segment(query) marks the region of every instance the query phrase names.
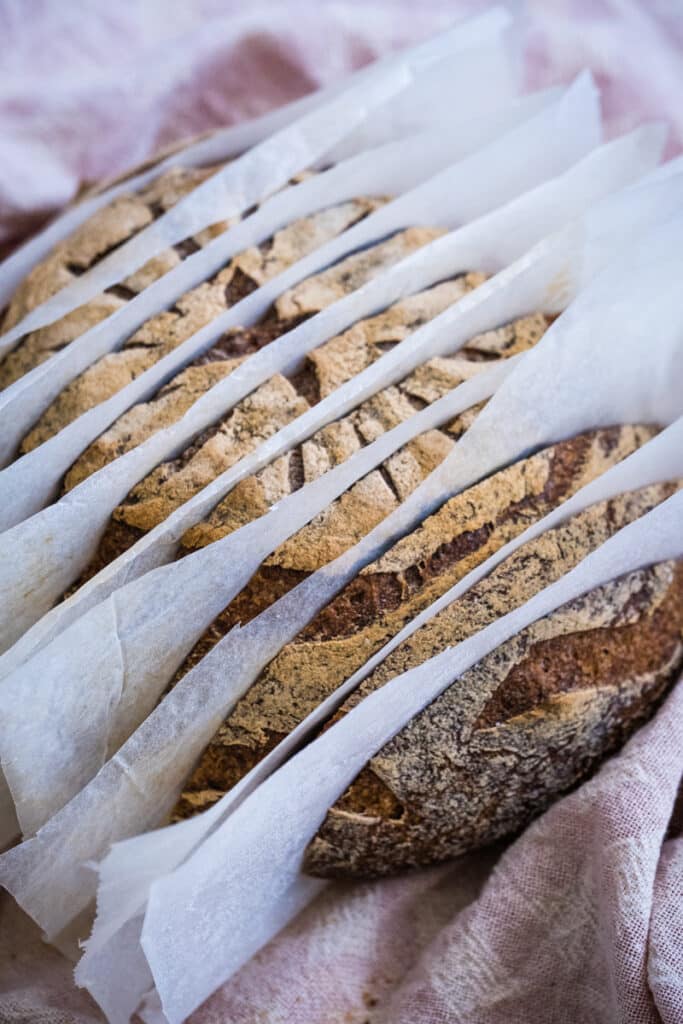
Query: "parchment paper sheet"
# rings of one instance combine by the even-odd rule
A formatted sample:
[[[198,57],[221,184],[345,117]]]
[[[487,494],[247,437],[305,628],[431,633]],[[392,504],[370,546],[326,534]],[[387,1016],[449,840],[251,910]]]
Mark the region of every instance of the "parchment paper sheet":
[[[570,166],[597,145],[600,130],[597,97],[591,78],[582,75],[564,95],[521,125],[406,192],[283,271],[199,330],[110,398],[79,417],[53,437],[0,473],[0,528],[8,528],[41,507],[53,497],[62,476],[84,448],[135,402],[145,399],[191,359],[215,342],[228,327],[249,325],[262,315],[282,292],[357,249],[412,224],[437,224],[447,228],[468,223]],[[385,153],[386,174],[396,178],[395,159]],[[262,358],[268,360],[273,373],[273,346],[265,347]],[[436,142],[436,163],[444,158],[443,144]],[[421,173],[419,161],[411,166],[419,180]],[[251,368],[257,352],[246,361]],[[548,147],[549,134],[557,141]]]
[[[248,579],[264,557],[346,487],[376,463],[371,460],[394,440],[389,436],[313,485],[283,501],[264,518],[177,563],[162,567],[90,611],[5,680],[0,697],[9,724],[2,751],[25,833],[33,830],[78,790],[144,717],[194,641]],[[414,336],[428,339],[448,337],[460,318],[460,345],[472,332],[472,320],[463,334],[463,318],[469,309],[491,315],[483,302],[506,282],[518,278],[513,300],[528,309],[528,298],[519,287],[519,268],[513,268],[453,310],[448,311]],[[520,261],[529,281],[537,286],[557,288],[557,266],[545,281],[532,261]],[[60,738],[57,746],[43,735],[42,718],[35,719],[34,705],[46,702],[51,730]],[[67,755],[70,747],[63,748],[65,736],[77,737],[82,763]],[[21,697],[30,685],[32,714],[27,712]],[[411,498],[394,516],[415,514]],[[271,647],[263,640],[257,649],[267,653]],[[425,499],[422,489],[416,492],[418,502]],[[438,471],[432,476],[444,487]],[[553,253],[551,244],[540,251]],[[82,726],[89,722],[87,737]],[[89,713],[83,714],[85,699]]]
[[[0,537],[0,547],[9,553],[0,563],[0,581],[5,597],[1,646],[8,646],[45,611],[88,562],[111,510],[160,459],[180,450],[193,434],[215,420],[217,416],[269,372],[259,369],[265,361],[269,370],[273,359],[290,366],[315,344],[403,295],[475,264],[493,268],[498,261],[505,263],[543,232],[542,224],[560,224],[629,175],[648,157],[657,129],[647,129],[597,150],[572,170],[475,223],[435,242],[263,350],[245,364],[196,403],[184,418],[91,477],[56,504]],[[177,537],[226,493],[246,467],[272,457],[340,413],[348,397],[359,399],[367,381],[375,388],[390,381],[397,365],[405,369],[406,352],[417,355],[415,336],[279,433],[249,457],[225,473],[51,615],[48,621],[18,648],[0,660],[0,676],[38,641],[96,598],[106,596],[114,584],[171,557]],[[672,207],[683,185],[683,179],[676,178],[627,194],[599,208],[589,225],[590,244],[581,258],[597,267],[614,249]],[[38,582],[27,595],[20,584],[28,575]]]
[[[93,932],[77,970],[77,978],[94,996],[113,1021],[126,1020],[151,982],[140,949],[136,961],[133,951],[141,929],[145,904],[151,883],[182,863],[192,849],[238,806],[246,796],[293,752],[314,729],[327,719],[344,698],[398,642],[439,610],[446,602],[440,600],[419,616],[376,656],[348,680],[216,805],[204,814],[174,826],[115,844],[99,867],[98,912]],[[612,496],[659,481],[680,477],[683,473],[683,420],[683,416],[649,443],[585,488],[468,574],[449,594],[451,602],[490,571],[515,549],[568,517],[597,502]],[[136,963],[140,979],[138,987],[128,987],[123,995],[117,979],[124,965],[123,956],[127,963]],[[197,682],[204,671],[211,680],[220,673],[226,656],[210,655],[197,668]],[[157,782],[155,793],[159,800],[163,794]],[[156,819],[150,814],[147,819],[148,826]],[[143,729],[152,725],[149,719]],[[96,779],[90,788],[98,787]]]
[[[117,347],[154,314],[174,303],[181,295],[217,272],[237,251],[263,241],[288,222],[357,195],[399,195],[454,161],[482,146],[530,116],[557,97],[558,90],[549,90],[516,99],[510,95],[482,115],[472,116],[469,109],[456,108],[448,122],[435,129],[427,125],[413,132],[409,139],[401,137],[393,140],[382,133],[383,145],[376,145],[340,161],[327,171],[294,187],[287,187],[263,203],[259,209],[173,268],[125,305],[0,392],[0,465],[9,462],[23,437],[38,416],[66,384],[98,358]],[[486,68],[471,67],[469,81],[458,83],[469,91],[486,92],[488,84],[479,80]],[[412,92],[410,88],[399,94],[399,99]]]
[[[81,788],[149,712],[169,679],[204,629],[251,577],[263,559],[345,490],[413,436],[452,417],[454,408],[468,408],[492,392],[509,369],[503,362],[453,390],[440,405],[429,406],[302,489],[278,503],[268,513],[217,542],[140,577],[85,613],[55,639],[1,682],[0,709],[5,726],[0,743],[0,755],[17,804],[23,832],[30,833]],[[411,336],[413,344],[403,347],[403,360],[390,352],[397,379],[429,356],[458,349],[470,336],[536,308],[557,308],[559,272],[567,268],[567,248],[558,240],[489,281],[456,307],[451,307]],[[27,790],[20,780],[29,761],[31,781]],[[414,516],[425,505],[408,501]],[[436,475],[433,484],[439,494],[444,477]],[[357,404],[358,387],[352,391],[350,405]]]
[[[178,870],[152,885],[141,939],[168,1024],[178,1024],[282,927],[319,891],[320,882],[299,874],[303,853],[331,804],[338,798],[366,761],[409,720],[472,665],[519,630],[586,591],[641,566],[683,555],[681,525],[683,494],[679,492],[638,521],[627,526],[556,583],[454,649],[448,649],[370,695],[339,722],[275,773],[220,826]]]
[[[198,748],[188,751],[189,726],[196,736],[205,729],[205,742],[230,698],[219,709],[217,686],[234,685],[236,672],[256,645],[282,643],[299,628],[296,618],[305,602],[308,616],[338,590],[350,565],[366,564],[376,551],[410,524],[412,511],[432,506],[436,493],[454,492],[492,469],[531,448],[601,423],[672,418],[680,399],[672,382],[681,358],[681,327],[675,328],[672,315],[678,307],[675,255],[683,225],[681,219],[644,244],[636,256],[604,272],[551,328],[536,348],[520,361],[476,422],[483,425],[468,432],[456,448],[445,473],[432,474],[415,501],[410,500],[353,549],[307,580],[249,626],[228,635],[197,668],[182,681],[91,783],[31,840],[1,858],[0,879],[51,935],[58,933],[87,900],[86,879],[80,865],[100,843],[100,850],[114,837],[110,829],[117,814],[130,815],[122,830],[131,834],[168,807],[160,783],[180,784],[181,778],[170,779],[184,751],[190,753],[188,768]],[[644,321],[652,325],[657,351],[642,352],[641,334]],[[633,478],[663,466],[671,464],[637,459]],[[192,846],[203,819],[194,819],[183,831]],[[587,369],[586,353],[593,347],[596,333],[604,340]],[[611,389],[609,370],[618,364],[618,387]],[[675,458],[680,449],[669,440],[664,458]],[[557,389],[575,398],[574,402],[558,402]],[[550,383],[551,370],[558,372],[557,388]],[[653,357],[661,366],[661,372],[651,373]],[[133,909],[140,892],[133,892]],[[209,818],[222,813],[212,808]]]
[[[99,759],[105,758],[106,754],[111,753],[109,746],[109,742],[101,732],[94,730],[90,738],[90,757],[95,757],[94,766],[89,768],[85,778],[81,777],[79,773],[81,765],[75,764],[71,758],[70,771],[72,779],[75,772],[78,779],[77,786],[85,781],[96,767]],[[61,670],[59,657],[55,655],[55,647],[53,646],[48,649],[43,660],[47,662],[47,667],[45,671],[40,666],[32,665],[25,670],[30,674],[26,678],[32,677],[35,675],[44,682],[38,685],[45,686],[49,692],[50,686],[48,680],[52,679],[56,671],[57,676]],[[16,755],[5,752],[5,757],[8,757],[12,765],[9,771],[16,772],[18,762],[26,759],[27,753],[33,749],[37,735],[36,731],[31,727],[33,733],[34,739],[30,740],[23,728],[19,728],[16,734],[16,739],[9,738],[7,741],[10,745],[15,743],[22,748],[22,752],[17,752]],[[99,691],[100,697],[95,699],[101,700],[101,693],[114,693],[119,692],[122,682],[119,676],[121,668],[120,662],[119,639],[116,635],[117,632],[115,628],[114,633],[114,650],[116,655],[113,663],[116,668],[115,674],[116,678],[112,684],[115,688],[111,691],[103,682],[102,678],[98,672],[95,673],[97,679],[91,692],[96,695]],[[37,745],[36,757],[39,761],[47,758],[49,767],[45,775],[45,784],[50,788],[51,792],[49,799],[53,800],[56,792],[53,785],[54,762],[49,761],[55,755],[51,748],[50,744],[46,747],[41,737]],[[184,651],[183,643],[191,643],[200,633],[194,632],[188,640],[180,640],[180,633],[174,638],[175,644],[169,643],[168,654],[170,660],[169,664],[174,666],[178,664],[176,658],[180,659]],[[74,714],[74,706],[60,698],[60,706],[59,710],[51,713],[57,715],[58,719],[65,724],[66,730],[65,735],[70,733],[70,729],[74,727],[66,724]],[[146,702],[143,701],[143,707],[146,712],[150,706],[150,699],[153,703],[157,693],[163,685],[163,681],[158,673],[168,672],[168,665],[161,660],[160,664],[156,668],[158,679],[153,683],[152,696],[146,696]],[[7,684],[5,700],[6,699],[8,708],[13,708],[12,714],[15,721],[17,713],[19,718],[25,717],[25,713],[20,706],[20,701],[18,713],[14,707],[13,692],[12,686],[23,686],[15,680]],[[128,722],[123,728],[122,739],[127,733],[135,725],[137,720],[134,716],[139,716],[140,712],[138,708],[134,707],[133,712],[132,726],[127,718],[128,712],[124,710],[125,702],[124,700],[119,708],[118,714],[123,722]],[[220,574],[223,580],[223,585],[215,587],[215,596],[217,601],[220,594],[221,605],[217,606],[216,611],[225,604],[234,590],[224,590],[225,582],[224,573],[219,566],[216,571]],[[432,353],[435,351],[433,347],[426,353],[422,353],[417,341],[420,336],[429,339],[432,335],[432,329],[428,328],[423,332],[421,332],[413,339],[414,343],[410,346],[413,360],[419,352],[422,355]],[[40,797],[39,793],[40,787],[37,782],[37,771],[35,763],[32,768],[31,777],[31,786],[33,794],[32,798],[34,807],[40,806]],[[86,642],[85,646],[81,649],[91,669],[86,669],[86,673],[92,670],[93,665],[100,665],[101,647],[98,655],[93,662],[90,657],[90,643]],[[614,219],[614,213],[619,201],[615,201],[616,205],[612,204],[607,204],[605,208],[606,214],[612,216],[603,216],[597,218],[597,224],[601,220],[608,223]],[[113,727],[113,723],[106,714],[103,720],[100,719],[100,729],[111,734],[116,732],[116,728],[120,728],[122,726]],[[84,720],[81,711],[80,702],[81,697],[75,694],[76,702],[76,725],[80,729]],[[244,568],[236,573],[228,582],[232,588],[241,586],[242,573],[250,570]],[[33,828],[41,823],[49,812],[55,809],[55,804],[50,804],[48,810],[40,812],[39,817],[34,819]],[[453,310],[443,315],[440,322],[436,322],[436,329],[438,332],[439,324],[449,326],[451,322],[451,318],[454,314]],[[15,826],[15,823],[11,815],[7,815],[5,819],[5,826],[10,836]],[[113,623],[116,623],[116,612],[113,617],[111,608],[105,615],[106,624],[111,628]],[[254,554],[248,556],[257,559],[252,569],[253,570],[260,559],[264,556],[257,543]],[[78,647],[79,643],[75,641],[72,633],[68,633],[66,641],[62,639],[61,643]],[[400,353],[398,353],[398,364],[402,374],[415,365],[415,361],[411,362],[408,366],[400,362]],[[528,302],[528,296],[518,292],[517,299],[521,299],[522,304],[521,308],[517,306],[517,314],[524,309],[523,303]],[[66,798],[62,795],[62,800],[67,799],[75,792],[74,784],[71,780],[68,785]],[[558,268],[556,267],[552,270],[551,283],[555,290],[557,286],[557,280]],[[212,616],[208,607],[205,613],[209,615],[208,621],[203,617],[201,621],[203,624],[199,632],[201,632],[210,621]],[[80,689],[80,681],[81,675],[79,670],[71,678],[79,680],[79,685],[76,686],[77,694]],[[639,194],[649,200],[649,195],[643,186]],[[489,323],[480,323],[476,330],[482,329],[493,325]],[[600,238],[600,232],[594,229],[593,234],[594,241]],[[15,794],[20,802],[20,797],[17,793],[17,780],[15,776],[14,784]],[[651,207],[648,201],[643,208],[651,212]],[[216,552],[210,557],[214,558],[218,558],[218,551],[222,551],[222,549],[216,549]],[[58,756],[59,762],[63,762],[63,751]],[[85,627],[87,633],[90,620],[86,620]],[[485,288],[494,288],[496,283],[485,286]],[[467,338],[467,331],[461,338],[461,342]],[[508,310],[508,319],[512,315],[514,311]],[[567,271],[567,266],[563,266],[563,271],[566,276]],[[457,309],[455,313],[457,324],[459,313]],[[467,302],[464,307],[462,305],[458,308],[467,310]],[[102,609],[101,607],[98,612],[92,612],[101,615]],[[556,304],[558,296],[557,294],[553,297]],[[25,813],[24,823],[26,824],[28,820]],[[659,185],[659,189],[664,189],[665,185]],[[20,674],[15,678],[23,678]],[[474,333],[474,330],[470,330],[469,334]],[[229,544],[236,543],[233,539]],[[630,221],[632,228],[634,221]],[[537,303],[530,303],[531,307]],[[485,291],[481,294],[485,297]],[[32,682],[32,690],[35,686]],[[55,641],[58,648],[58,641]],[[500,318],[505,319],[505,315]],[[245,554],[243,550],[240,554]],[[183,599],[185,595],[183,589]],[[146,690],[146,685],[142,688]],[[56,718],[53,723],[56,724]],[[604,240],[600,241],[604,244]],[[543,301],[539,304],[543,305]],[[192,627],[196,629],[199,627]]]

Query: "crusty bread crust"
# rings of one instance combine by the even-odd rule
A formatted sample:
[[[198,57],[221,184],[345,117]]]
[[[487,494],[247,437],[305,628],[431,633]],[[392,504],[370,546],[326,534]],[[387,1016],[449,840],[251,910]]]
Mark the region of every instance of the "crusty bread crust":
[[[216,171],[216,167],[198,168],[173,168],[165,172],[138,193],[120,195],[86,221],[70,236],[55,247],[51,254],[31,271],[17,289],[7,309],[2,325],[3,332],[17,324],[28,312],[49,298],[172,207],[185,195]],[[180,262],[188,250],[184,242],[177,246],[160,253],[118,286],[113,287],[55,323],[30,333],[0,361],[0,389],[7,386],[122,306],[131,298]],[[195,249],[228,227],[226,223],[219,223],[196,237]]]
[[[243,456],[366,366],[481,282],[483,275],[470,272],[398,302],[380,315],[358,322],[349,330],[311,352],[302,369],[288,379],[277,373],[195,439],[179,456],[161,464],[139,483],[114,511],[96,554],[77,586],[102,568]],[[485,362],[527,350],[541,337],[549,321],[543,314],[536,314],[473,338],[455,357],[432,360],[395,387],[384,390],[347,417],[332,424],[237,487],[214,511],[182,537],[183,553],[219,538],[264,513],[274,502],[345,459],[362,446],[485,367]],[[284,326],[276,311],[253,328],[233,332],[160,390],[154,399],[134,407],[87,451],[87,467],[81,458],[67,477],[67,483],[118,455],[162,427],[176,421],[202,393],[240,363],[235,351],[268,343]],[[461,415],[445,432],[435,431],[410,447],[400,466],[396,459],[388,466],[395,483],[405,494],[443,457],[477,412],[473,409]],[[338,265],[336,273],[344,277],[350,266],[356,274],[358,259],[367,260],[367,251]],[[393,258],[402,248],[394,238],[386,258]],[[377,498],[383,508],[386,485],[381,485]]]
[[[361,197],[298,220],[280,230],[268,241],[239,253],[211,278],[180,297],[172,307],[152,317],[128,338],[121,349],[103,356],[64,388],[42,415],[20,446],[23,452],[33,449],[89,409],[113,395],[219,315],[274,276],[331,238],[339,234],[381,205],[382,200]],[[66,486],[72,487],[100,465],[86,453],[71,472]],[[129,447],[145,438],[134,425],[130,432]],[[189,240],[181,245],[188,251]],[[95,451],[103,447],[96,442]]]
[[[305,871],[325,877],[366,877],[390,874],[409,867],[431,864],[461,854],[520,829],[556,796],[574,786],[650,716],[667,687],[677,678],[683,663],[683,563],[668,562],[633,573],[594,590],[527,628],[469,670],[379,751],[331,810],[305,853]],[[450,642],[456,642],[471,630],[468,619],[484,603],[478,624],[507,610],[501,603],[502,594],[516,594],[520,571],[530,580],[522,549],[516,560],[517,574],[506,564],[452,608]],[[432,640],[415,640],[406,667],[432,647]],[[558,568],[566,538],[556,535],[551,567]],[[538,544],[535,559],[539,566],[544,556]]]
[[[176,813],[180,817],[219,798],[347,677],[355,671],[398,630],[498,548],[654,435],[651,427],[604,428],[558,444],[503,470],[443,504],[442,508],[363,571],[274,658],[235,707],[212,741],[187,787]],[[176,681],[237,623],[252,618],[307,575],[312,557],[325,562],[330,532],[324,535],[325,544],[316,547],[316,536],[306,527],[270,558],[203,636],[178,671]],[[614,530],[642,512],[650,499],[631,498],[620,505],[614,502],[580,527],[572,547],[565,545],[541,562],[547,577],[554,575],[554,566],[570,566]],[[514,589],[506,597],[508,604],[524,591]],[[539,573],[534,586],[545,585]]]

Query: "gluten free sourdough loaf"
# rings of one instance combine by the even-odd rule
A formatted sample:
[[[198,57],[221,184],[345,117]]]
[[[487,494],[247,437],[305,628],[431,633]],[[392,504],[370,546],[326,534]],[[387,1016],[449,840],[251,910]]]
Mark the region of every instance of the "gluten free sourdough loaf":
[[[612,581],[532,625],[469,670],[376,754],[330,810],[305,855],[304,870],[317,876],[365,878],[438,862],[512,834],[588,773],[648,717],[683,665],[683,563],[666,562]],[[267,665],[218,730],[193,770],[171,816],[176,821],[210,807],[406,624],[505,543],[655,435],[655,427],[626,425],[590,431],[518,461],[453,498],[359,574]],[[471,271],[410,296],[318,347],[291,376],[274,375],[136,486],[115,511],[86,577],[99,570],[232,465],[479,284],[485,275]],[[240,483],[181,539],[179,557],[238,529],[481,370],[488,362],[526,351],[539,340],[550,319],[534,314],[473,338],[455,355],[434,358]],[[386,197],[355,198],[291,223],[265,242],[238,254],[211,279],[182,296],[172,308],[151,318],[116,351],[98,360],[60,393],[21,443],[26,453],[125,386],[240,299],[379,207]],[[259,323],[229,331],[145,402],[131,408],[84,452],[64,479],[64,492],[182,416],[192,404],[254,352],[444,233],[439,227],[409,227],[335,264],[281,295]],[[481,409],[477,405],[441,428],[419,436],[359,481],[272,554],[199,640],[174,677],[172,686],[236,624],[248,622],[313,573],[350,548],[399,505],[443,460]],[[598,503],[526,545],[396,648],[331,718],[328,727],[386,681],[465,639],[564,574],[606,539],[668,497],[679,485],[671,481]],[[122,196],[92,218],[29,275],[6,311],[4,330],[146,226],[216,169],[169,171],[136,195]],[[155,257],[132,276],[56,323],[30,334],[0,363],[0,387],[6,386],[117,309],[230,225],[221,223]]]
[[[497,549],[654,435],[653,427],[627,426],[597,430],[550,447],[495,474],[446,502],[437,512],[361,572],[311,623],[266,666],[244,697],[235,706],[202,757],[174,813],[179,818],[215,802],[326,697],[404,625]],[[238,622],[246,622],[328,560],[331,533],[317,535],[307,526],[266,561],[249,583],[207,631],[180,668],[176,681]],[[647,507],[648,498],[638,496],[607,506],[577,531],[585,540],[564,554],[564,564],[576,558]],[[545,577],[552,575],[552,558]],[[534,584],[543,585],[542,573]]]

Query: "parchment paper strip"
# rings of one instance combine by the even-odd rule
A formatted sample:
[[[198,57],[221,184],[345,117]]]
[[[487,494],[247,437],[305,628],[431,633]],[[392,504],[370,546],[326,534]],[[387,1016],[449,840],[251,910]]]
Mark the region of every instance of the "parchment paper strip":
[[[534,115],[554,98],[553,90],[502,103],[484,116],[460,120],[456,114],[446,129],[423,130],[406,139],[391,141],[350,158],[300,184],[285,188],[263,203],[257,210],[172,269],[120,308],[0,392],[0,464],[6,464],[37,417],[67,383],[104,354],[115,349],[151,317],[177,300],[180,296],[216,273],[233,255],[252,245],[257,245],[294,220],[360,195],[399,195]]]
[[[637,139],[631,137],[609,145],[615,148],[598,151],[565,177],[519,199],[516,203],[435,243],[271,346],[287,345],[298,359],[319,339],[344,328],[357,317],[377,310],[407,291],[425,286],[483,259],[487,264],[502,247],[495,243],[502,229],[504,237],[520,236],[518,245],[533,237],[534,214],[549,207],[559,222],[576,209],[581,209],[592,196],[614,184],[614,173],[633,166],[628,159],[622,166],[618,159],[608,174],[609,162]],[[172,447],[168,433],[150,440],[85,482],[55,506],[0,538],[0,550],[7,544],[8,558],[0,567],[7,598],[6,643],[35,621],[87,562],[111,509],[140,477]],[[169,558],[177,537],[225,494],[245,465],[241,463],[215,481],[57,611],[43,629],[37,631],[24,646],[0,661],[0,673],[6,672],[8,663],[16,663],[32,645],[82,608],[116,584]],[[627,198],[623,211],[631,216],[620,220],[613,215],[623,203],[617,196],[614,204],[591,220],[591,241],[581,259],[596,265],[609,254],[609,246],[621,244],[624,238],[637,232],[663,208],[670,208],[669,185],[660,185],[658,198],[649,191]],[[251,388],[239,374],[234,374],[205,397],[172,431],[184,431],[184,437],[215,419],[217,398],[223,407],[236,398],[233,386]],[[368,380],[404,364],[406,350],[418,358],[417,335],[332,396],[328,404],[334,415],[349,397],[358,396]],[[330,410],[323,404],[278,434],[251,456],[256,460],[272,457],[327,419]],[[572,256],[560,271],[554,308],[559,310],[571,294]],[[21,593],[21,578],[30,575],[41,583],[29,596]],[[512,243],[503,246],[502,256],[513,255]],[[196,425],[207,404],[211,413]],[[606,214],[609,230],[600,228]],[[60,537],[59,546],[51,538]]]
[[[204,628],[246,582],[262,559],[341,491],[333,489],[338,479],[343,489],[371,467],[369,449],[286,500],[260,520],[173,565],[160,568],[93,609],[5,681],[0,699],[9,723],[1,750],[24,830],[36,829],[57,806],[78,790],[149,711],[161,689]],[[391,530],[411,527],[417,511],[422,514],[453,490],[453,455],[386,522]],[[55,750],[33,723],[34,710],[46,701],[47,717],[61,739],[72,736],[83,758],[77,763],[70,755],[70,743]],[[317,588],[315,599],[320,607],[344,583],[336,579],[334,568],[329,567],[328,580],[320,585],[315,576],[301,586]],[[273,643],[262,638],[252,647],[258,651],[258,669],[284,644],[281,613]],[[351,554],[370,558],[378,552],[377,543],[389,540],[380,524]],[[460,470],[462,487],[477,477],[474,470],[462,482],[462,471],[473,448],[464,441],[454,471]],[[660,296],[665,286],[658,280],[658,309],[671,312],[672,295]],[[380,454],[397,434],[395,430],[371,446]],[[525,448],[506,450],[496,461],[502,465]],[[31,715],[22,705],[21,696],[31,685]],[[675,400],[660,381],[659,403]],[[443,315],[422,330],[429,335],[436,332]],[[344,572],[354,572],[364,563],[353,560]],[[296,614],[302,609],[316,610],[299,600]],[[513,436],[510,428],[498,434],[506,439]],[[670,336],[662,329],[663,345],[670,343]],[[557,330],[546,336],[546,351]],[[474,465],[482,459],[475,445]],[[91,636],[97,637],[96,650],[92,650]],[[82,723],[87,721],[90,727],[86,737]],[[332,566],[343,566],[345,555]]]
[[[169,1024],[178,1024],[271,938],[319,891],[320,883],[299,874],[303,852],[328,810],[368,759],[410,719],[481,658],[534,621],[593,588],[639,567],[683,555],[683,493],[679,492],[638,521],[624,528],[557,582],[456,648],[450,648],[376,691],[273,775],[216,830],[178,870],[152,884],[141,940]]]
[[[485,112],[489,107],[513,92],[516,75],[514,70],[515,54],[506,37],[511,20],[508,12],[498,6],[479,16],[457,24],[438,37],[347,76],[341,81],[245,123],[216,132],[175,152],[138,174],[129,176],[69,209],[0,265],[0,308],[4,306],[24,276],[60,242],[97,211],[122,193],[139,189],[168,169],[175,166],[189,167],[207,165],[236,156],[335,96],[350,85],[365,80],[376,68],[384,69],[408,59],[415,61],[418,68],[425,62],[440,61],[475,47],[490,71],[491,92],[484,83],[467,98],[477,103],[482,95],[482,107],[473,113]],[[357,145],[367,144],[364,132]],[[422,77],[416,78],[415,85],[422,88]],[[411,111],[413,99],[406,96]],[[0,346],[0,357],[8,349]],[[471,70],[468,60],[465,75]],[[488,55],[498,58],[494,64]],[[498,79],[495,67],[500,68]]]
[[[99,866],[97,917],[84,954],[76,970],[76,980],[89,990],[112,1022],[127,1021],[152,983],[152,977],[139,943],[147,897],[153,879],[162,877],[181,864],[202,838],[208,836],[225,817],[302,743],[306,736],[327,719],[342,700],[381,658],[373,658],[360,673],[356,673],[312,714],[217,805],[203,815],[171,827],[116,843]],[[683,473],[683,421],[682,417],[648,444],[585,488],[533,528],[534,536],[596,501],[659,481],[680,477]],[[463,580],[462,593],[502,560],[498,553]],[[125,970],[128,977],[131,963],[135,965],[137,984],[129,985],[123,993],[118,980]],[[521,536],[514,541],[515,548],[525,541]],[[526,531],[526,540],[530,539],[531,531]]]

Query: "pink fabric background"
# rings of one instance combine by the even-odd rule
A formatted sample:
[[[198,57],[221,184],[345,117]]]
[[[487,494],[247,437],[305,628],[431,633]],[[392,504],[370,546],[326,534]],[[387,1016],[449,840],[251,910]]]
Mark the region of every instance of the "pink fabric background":
[[[335,885],[192,1017],[193,1024],[598,1024],[680,1024],[683,1019],[683,839],[666,835],[683,769],[683,687],[679,686],[654,719],[596,778],[552,808],[505,851],[487,851],[434,870],[374,885]],[[83,183],[118,173],[176,138],[238,121],[310,90],[386,51],[424,37],[463,14],[489,6],[476,0],[317,3],[313,0],[249,4],[216,0],[106,0],[0,0],[0,247],[8,248],[72,197]],[[683,147],[683,7],[674,0],[531,0],[525,6],[525,75],[533,87],[567,80],[584,65],[592,68],[602,89],[608,129],[612,134],[650,116],[664,117],[671,126],[670,154]],[[86,995],[73,987],[69,964],[41,942],[36,929],[5,896],[0,898],[0,1021],[4,1024],[100,1024],[102,1017]]]

